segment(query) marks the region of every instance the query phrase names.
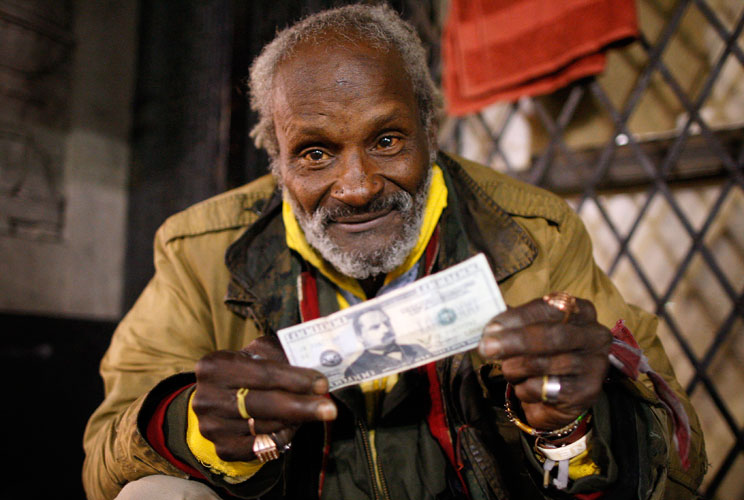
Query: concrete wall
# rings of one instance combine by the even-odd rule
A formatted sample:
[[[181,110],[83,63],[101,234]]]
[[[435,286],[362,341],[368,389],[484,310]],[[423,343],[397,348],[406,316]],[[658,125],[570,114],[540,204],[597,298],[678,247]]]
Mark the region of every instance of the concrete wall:
[[[12,95],[0,96],[12,112],[3,116],[4,129],[18,131],[48,156],[48,189],[64,201],[57,228],[34,228],[44,221],[24,220],[23,213],[16,214],[13,220],[0,227],[0,312],[24,312],[108,319],[120,317],[125,239],[126,199],[130,152],[128,143],[135,76],[137,13],[137,0],[77,0],[68,3],[70,19],[69,32],[74,41],[69,57],[56,68],[68,86],[58,84],[55,88],[62,93],[59,104],[45,103],[46,95],[32,80],[20,85],[29,90],[29,98],[21,102]],[[5,0],[0,7],[38,19],[46,6],[43,1],[20,3]],[[0,208],[0,217],[24,201],[6,193]],[[54,110],[57,120],[46,120],[38,110],[40,104]],[[0,168],[10,169],[9,155],[0,157]],[[31,165],[20,163],[14,171]]]

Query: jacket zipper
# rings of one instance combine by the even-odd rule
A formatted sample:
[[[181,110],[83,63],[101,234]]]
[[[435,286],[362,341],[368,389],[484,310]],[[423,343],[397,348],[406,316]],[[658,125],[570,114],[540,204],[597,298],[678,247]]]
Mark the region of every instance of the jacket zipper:
[[[380,465],[376,463],[372,456],[370,443],[368,437],[368,430],[364,424],[360,419],[357,419],[357,423],[360,430],[368,465],[368,470],[371,475],[375,500],[380,499],[376,478],[378,473],[379,475],[380,483],[382,487],[382,496],[384,500],[391,500],[388,488]]]

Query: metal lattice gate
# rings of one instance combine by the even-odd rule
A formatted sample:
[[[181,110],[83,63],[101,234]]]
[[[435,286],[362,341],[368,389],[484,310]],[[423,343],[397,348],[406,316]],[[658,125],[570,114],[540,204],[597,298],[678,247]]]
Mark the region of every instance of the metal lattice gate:
[[[721,84],[744,80],[744,53],[739,42],[744,24],[744,3],[739,0],[686,0],[663,2],[638,0],[639,14],[658,18],[656,30],[641,22],[642,35],[625,54],[634,63],[635,77],[620,99],[612,88],[613,82],[603,77],[583,81],[550,97],[506,104],[463,118],[449,118],[442,128],[440,139],[443,149],[486,162],[513,175],[566,196],[586,222],[595,243],[595,256],[630,301],[656,313],[661,319],[660,334],[681,381],[685,385],[701,417],[711,466],[700,493],[709,498],[732,498],[744,495],[738,476],[744,472],[744,400],[739,393],[744,377],[744,351],[739,345],[744,338],[744,114],[725,120],[709,119],[710,103],[721,98],[726,110],[744,104],[744,93],[720,96]],[[706,32],[710,55],[692,83],[683,77],[685,61],[671,56],[683,44],[690,45],[690,33],[681,29],[685,24]],[[404,12],[432,46],[435,69],[438,56],[440,5],[425,6],[410,0]],[[662,133],[646,133],[637,126],[654,93],[679,111],[675,125]],[[606,125],[606,138],[589,146],[565,139],[576,122],[585,119],[586,107]],[[524,129],[525,123],[542,134],[542,144],[531,149],[527,163],[522,166],[506,144],[512,127]],[[666,240],[667,248],[661,251],[641,242]],[[472,148],[473,137],[480,138],[480,148]],[[697,323],[692,314],[706,319]]]

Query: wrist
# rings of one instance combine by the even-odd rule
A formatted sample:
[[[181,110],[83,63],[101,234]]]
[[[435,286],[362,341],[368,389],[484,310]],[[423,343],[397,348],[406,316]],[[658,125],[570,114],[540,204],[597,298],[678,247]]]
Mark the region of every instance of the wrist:
[[[588,422],[591,418],[590,409],[586,410],[568,424],[560,428],[551,430],[541,430],[532,427],[520,419],[515,410],[519,407],[519,403],[512,400],[513,392],[513,387],[507,382],[506,386],[504,407],[508,419],[521,430],[530,436],[553,440],[563,439],[574,434],[580,427],[588,425]]]
[[[577,441],[586,435],[591,431],[591,419],[592,415],[590,411],[587,414],[586,418],[582,419],[576,429],[567,435],[559,437],[553,438],[546,437],[539,439],[543,444],[541,445],[552,448],[555,448],[571,444]]]
[[[565,460],[570,460],[582,454],[588,449],[588,443],[591,436],[591,429],[571,443],[567,443],[560,445],[555,445],[555,443],[550,443],[538,438],[535,443],[535,451],[546,458],[557,462]]]

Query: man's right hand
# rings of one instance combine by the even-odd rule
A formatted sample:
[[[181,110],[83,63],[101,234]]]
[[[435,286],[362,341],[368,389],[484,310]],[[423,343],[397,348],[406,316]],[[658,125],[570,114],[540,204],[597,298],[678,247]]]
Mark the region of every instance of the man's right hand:
[[[205,356],[196,364],[197,384],[192,406],[198,418],[200,433],[215,444],[217,455],[224,461],[249,461],[256,458],[252,451],[254,440],[247,420],[241,417],[238,409],[236,393],[241,388],[249,388],[249,393],[245,397],[246,410],[255,422],[254,428],[257,434],[269,434],[274,432],[281,445],[290,442],[297,428],[302,422],[335,420],[338,408],[326,395],[328,391],[328,381],[322,374],[314,370],[290,366],[280,346],[271,339],[262,336],[241,351],[216,351]]]

